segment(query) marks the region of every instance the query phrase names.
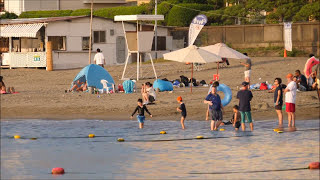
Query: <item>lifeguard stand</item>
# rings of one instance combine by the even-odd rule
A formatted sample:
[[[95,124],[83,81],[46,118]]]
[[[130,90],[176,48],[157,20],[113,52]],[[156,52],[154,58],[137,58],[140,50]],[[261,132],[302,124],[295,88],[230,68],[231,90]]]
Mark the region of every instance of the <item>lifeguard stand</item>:
[[[151,62],[152,66],[156,79],[157,79],[157,76],[153,61],[151,54],[151,50],[156,26],[154,26],[153,30],[149,31],[146,31],[142,29],[142,21],[149,21],[164,20],[164,16],[162,15],[120,15],[114,17],[114,21],[120,21],[122,22],[123,30],[125,34],[125,38],[128,51],[128,54],[125,63],[125,65],[121,80],[122,79],[123,81],[126,70],[129,59],[133,52],[137,54],[137,80],[139,80],[140,74],[140,68],[142,60],[141,55],[144,53],[150,57]],[[124,24],[124,21],[131,21],[129,22],[135,21],[136,23],[136,31],[126,31]]]

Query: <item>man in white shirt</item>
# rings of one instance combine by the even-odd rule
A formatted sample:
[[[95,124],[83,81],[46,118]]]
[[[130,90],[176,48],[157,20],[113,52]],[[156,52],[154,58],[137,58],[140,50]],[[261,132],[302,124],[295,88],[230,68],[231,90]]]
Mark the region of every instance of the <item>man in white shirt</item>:
[[[289,73],[286,77],[288,81],[288,84],[285,90],[284,89],[285,97],[286,107],[286,111],[288,115],[288,127],[291,128],[295,128],[295,106],[296,98],[297,86],[295,82],[293,80],[293,74]]]
[[[98,53],[94,56],[94,60],[95,64],[96,64],[104,68],[105,63],[105,59],[103,53],[101,53],[101,51],[98,47],[97,52]]]

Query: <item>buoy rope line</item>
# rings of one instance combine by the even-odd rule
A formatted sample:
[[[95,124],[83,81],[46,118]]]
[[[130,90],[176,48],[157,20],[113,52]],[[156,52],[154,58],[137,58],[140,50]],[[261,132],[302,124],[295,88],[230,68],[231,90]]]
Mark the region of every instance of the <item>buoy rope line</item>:
[[[307,167],[305,168],[299,168],[285,169],[269,170],[263,170],[249,171],[245,171],[243,172],[239,171],[223,172],[192,172],[188,174],[229,174],[244,173],[253,173],[268,172],[284,171],[291,171],[302,170],[311,169]]]
[[[82,138],[88,138],[88,136],[83,136],[65,137],[20,137],[20,136],[17,138],[9,136],[1,136],[1,140],[2,138],[17,139],[29,139],[33,140],[40,139],[56,139],[71,138],[69,139],[75,138],[73,139]],[[200,138],[187,138],[183,139],[178,139],[160,140],[150,140],[146,141],[142,140],[131,140],[131,142],[148,142],[167,141],[178,141],[187,140],[200,139]],[[147,136],[164,135],[168,133],[163,133],[159,132],[161,133],[144,134],[130,135],[133,136]],[[123,135],[97,135],[93,135],[93,137],[89,137],[89,138],[108,137],[120,137]],[[312,129],[303,129],[299,130],[299,129],[292,132],[301,131],[318,131],[320,130],[319,128],[316,128]],[[201,138],[202,139],[206,139],[223,138],[230,138],[228,137],[205,137],[207,138]],[[288,133],[291,131],[280,131],[283,133]],[[233,137],[244,137],[242,136],[230,136]],[[177,134],[179,133],[170,133],[172,135]],[[250,136],[252,135],[247,135]],[[258,135],[253,135],[256,136]],[[241,132],[240,130],[239,132]]]
[[[223,137],[202,137],[202,136],[200,137],[192,138],[170,139],[151,140],[124,140],[124,139],[120,142],[162,142],[179,141],[185,141],[196,140],[213,139],[221,139],[226,138],[224,139],[231,138],[246,137],[255,136],[259,136],[257,135],[249,135],[247,136],[239,136]],[[91,141],[94,142],[106,142],[104,141]]]

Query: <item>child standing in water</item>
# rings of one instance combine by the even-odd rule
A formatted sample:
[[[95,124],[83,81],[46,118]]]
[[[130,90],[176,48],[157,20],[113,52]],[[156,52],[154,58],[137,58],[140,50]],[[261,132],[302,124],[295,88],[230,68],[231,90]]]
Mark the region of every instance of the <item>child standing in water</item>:
[[[185,129],[184,121],[187,115],[185,104],[182,102],[182,98],[180,95],[177,99],[177,100],[180,105],[181,106],[177,107],[177,111],[180,112],[181,112],[181,123],[182,129]]]
[[[139,123],[139,127],[141,130],[144,126],[144,119],[145,121],[144,111],[146,111],[150,116],[151,118],[152,116],[152,114],[150,113],[145,105],[143,105],[143,103],[142,99],[138,99],[137,105],[138,103],[138,105],[133,113],[132,112],[131,118],[133,118],[133,115],[137,112],[138,112],[137,119]]]
[[[233,115],[232,119],[226,122],[223,122],[222,121],[221,126],[224,125],[230,125],[232,124],[236,131],[238,131],[240,126],[241,126],[240,120],[241,121],[240,117],[241,117],[239,110],[239,106],[238,105],[234,105],[233,108]]]

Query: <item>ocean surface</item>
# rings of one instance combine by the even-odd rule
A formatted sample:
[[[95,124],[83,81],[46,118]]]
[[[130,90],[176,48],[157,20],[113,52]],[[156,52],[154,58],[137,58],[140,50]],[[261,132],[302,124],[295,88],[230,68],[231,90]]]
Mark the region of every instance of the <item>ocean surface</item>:
[[[138,124],[135,120],[129,121],[74,120],[55,121],[51,120],[1,120],[1,179],[147,179],[167,179],[171,178],[210,179],[319,179],[319,170],[313,170],[305,169],[310,162],[319,161],[319,120],[296,121],[298,131],[292,132],[277,133],[272,130],[276,125],[276,121],[262,121],[254,122],[255,128],[254,132],[235,132],[231,124],[223,127],[225,131],[210,132],[210,121],[186,121],[186,130],[180,130],[180,121],[158,121],[146,120],[144,129],[138,129]],[[51,175],[51,169],[55,167],[63,167],[67,172],[63,175]],[[96,138],[88,138],[88,134],[95,134]],[[20,135],[22,139],[14,139],[13,135]],[[124,138],[125,142],[118,142],[117,138]],[[196,139],[197,136],[203,136],[205,139]],[[160,131],[166,131],[168,134],[160,134]],[[33,141],[29,138],[38,138]]]

